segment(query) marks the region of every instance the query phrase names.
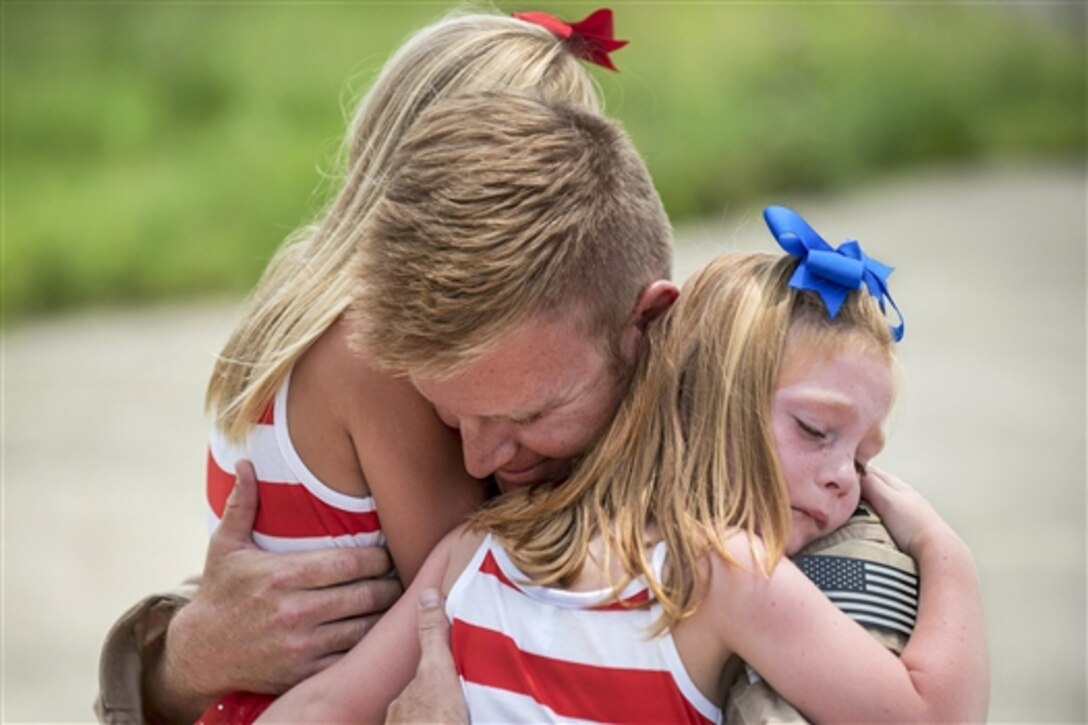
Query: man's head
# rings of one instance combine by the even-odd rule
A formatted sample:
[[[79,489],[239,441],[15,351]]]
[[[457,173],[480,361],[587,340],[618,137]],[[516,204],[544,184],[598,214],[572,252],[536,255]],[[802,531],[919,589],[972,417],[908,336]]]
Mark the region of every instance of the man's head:
[[[382,197],[361,234],[354,305],[359,344],[374,363],[409,375],[449,424],[461,427],[469,472],[482,476],[498,470],[500,479],[514,486],[563,476],[568,459],[585,452],[610,419],[622,394],[646,324],[675,298],[675,287],[667,281],[671,264],[671,236],[666,216],[640,157],[618,126],[582,108],[523,95],[491,93],[465,96],[441,102],[422,114],[403,143]]]

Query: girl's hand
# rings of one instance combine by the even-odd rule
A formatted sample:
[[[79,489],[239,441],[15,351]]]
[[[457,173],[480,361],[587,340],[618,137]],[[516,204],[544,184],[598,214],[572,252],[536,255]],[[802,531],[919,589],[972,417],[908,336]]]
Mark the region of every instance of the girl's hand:
[[[989,660],[978,573],[970,549],[924,498],[905,482],[883,471],[871,468],[861,482],[862,494],[874,507],[898,545],[917,560],[921,581],[917,621],[914,632],[899,658],[909,675],[915,694],[923,700],[926,711],[914,720],[922,722],[986,722],[989,702]]]
[[[913,554],[921,533],[935,526],[942,527],[946,526],[929,502],[912,487],[894,475],[870,466],[866,475],[861,479],[862,497],[872,504],[898,546],[907,553]]]

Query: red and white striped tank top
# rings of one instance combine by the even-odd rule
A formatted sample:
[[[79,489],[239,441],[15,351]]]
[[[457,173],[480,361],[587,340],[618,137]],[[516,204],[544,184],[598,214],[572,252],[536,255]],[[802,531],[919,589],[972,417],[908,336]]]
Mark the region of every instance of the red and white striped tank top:
[[[355,497],[338,492],[321,481],[306,467],[292,444],[287,425],[287,397],[290,379],[288,374],[273,401],[241,445],[229,442],[216,427],[212,429],[207,459],[207,497],[210,532],[217,526],[235,481],[234,466],[238,459],[249,459],[255,466],[260,503],[253,533],[254,540],[261,549],[280,552],[304,551],[340,547],[362,547],[385,544],[373,497]]]
[[[453,652],[472,722],[600,722],[719,723],[722,711],[699,691],[686,672],[670,633],[650,638],[649,630],[660,614],[660,605],[637,609],[624,608],[612,598],[610,589],[580,592],[521,584],[526,578],[489,534],[449,592],[446,609],[452,623]],[[624,602],[646,601],[650,594],[644,583],[635,581],[621,594]],[[652,559],[658,573],[665,558],[664,544],[659,544]]]

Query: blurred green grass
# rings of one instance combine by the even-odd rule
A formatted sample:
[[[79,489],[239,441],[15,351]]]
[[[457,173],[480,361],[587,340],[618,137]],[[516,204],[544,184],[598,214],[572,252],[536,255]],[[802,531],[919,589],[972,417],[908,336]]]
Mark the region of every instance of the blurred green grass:
[[[250,288],[279,241],[313,214],[332,190],[328,175],[351,106],[395,46],[413,30],[448,11],[447,3],[271,4],[9,4],[2,6],[3,312],[7,321],[79,306],[238,293]],[[851,187],[888,171],[931,163],[1085,156],[1085,35],[1004,6],[969,4],[615,4],[617,34],[633,42],[616,56],[620,75],[596,70],[611,114],[622,121],[644,155],[674,221],[716,213],[757,193]],[[588,3],[542,3],[533,6],[575,20],[595,8]],[[1070,20],[1083,19],[1083,8],[1065,8]],[[500,3],[503,12],[529,6]]]

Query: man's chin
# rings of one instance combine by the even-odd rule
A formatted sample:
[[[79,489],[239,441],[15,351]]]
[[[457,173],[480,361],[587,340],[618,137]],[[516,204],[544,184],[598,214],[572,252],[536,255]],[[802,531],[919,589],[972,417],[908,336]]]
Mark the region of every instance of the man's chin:
[[[497,475],[494,477],[498,489],[501,494],[511,493],[511,492],[527,488],[533,484],[531,483],[511,482]]]
[[[531,477],[507,478],[498,473],[494,474],[495,481],[498,488],[501,493],[509,493],[515,491],[541,486],[552,485],[560,483],[565,480],[567,476],[565,470],[564,472],[550,475],[544,472],[539,475]]]

